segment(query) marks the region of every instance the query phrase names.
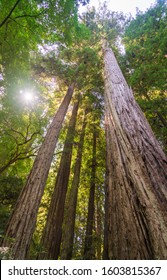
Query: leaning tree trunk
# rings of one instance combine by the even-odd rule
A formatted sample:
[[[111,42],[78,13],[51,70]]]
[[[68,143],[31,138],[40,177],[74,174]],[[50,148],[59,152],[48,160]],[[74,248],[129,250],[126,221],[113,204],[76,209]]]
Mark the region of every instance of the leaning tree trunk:
[[[85,132],[86,124],[86,112],[84,118],[84,119],[80,136],[80,140],[79,141],[77,155],[74,170],[74,175],[70,192],[67,207],[67,214],[65,215],[64,222],[63,238],[62,243],[61,255],[61,259],[68,260],[72,258],[73,249],[74,233],[75,223],[76,211],[77,203],[78,191],[80,179],[80,173],[82,160],[82,156],[84,143]]]
[[[3,242],[2,246],[7,247],[11,247],[12,255],[13,259],[25,259],[27,253],[30,245],[31,238],[35,228],[37,215],[40,203],[42,197],[48,174],[51,163],[56,145],[59,133],[73,93],[74,89],[74,85],[71,85],[68,89],[67,93],[58,110],[51,124],[45,137],[44,141],[41,146],[37,155],[30,173],[27,179],[27,181],[19,197],[14,210],[10,219]]]
[[[95,196],[96,178],[96,163],[97,165],[96,156],[96,129],[94,126],[93,137],[93,152],[92,161],[91,176],[90,189],[89,196],[88,209],[87,222],[85,239],[84,252],[84,259],[93,259],[95,258],[93,246],[93,226],[94,222],[95,206]]]
[[[70,172],[71,161],[73,144],[75,131],[75,128],[79,103],[79,95],[77,102],[75,102],[70,120],[66,138],[62,155],[58,172],[56,180],[55,186],[50,205],[46,223],[41,240],[41,246],[44,250],[44,253],[40,254],[39,258],[44,259],[58,259],[59,254],[62,235],[62,228],[64,213],[64,208],[66,195]]]
[[[106,201],[105,241],[104,256],[107,259],[167,259],[167,161],[165,156],[153,134],[153,133],[142,112],[135,100],[132,91],[128,86],[124,78],[111,49],[104,49],[104,68],[105,90],[106,122],[107,154]]]

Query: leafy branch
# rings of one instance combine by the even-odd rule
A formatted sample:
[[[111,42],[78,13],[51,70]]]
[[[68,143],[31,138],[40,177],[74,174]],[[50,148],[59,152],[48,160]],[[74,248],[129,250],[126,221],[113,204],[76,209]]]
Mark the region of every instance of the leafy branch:
[[[32,140],[33,140],[35,135],[40,135],[42,134],[38,131],[35,132],[30,135],[29,134],[29,129],[31,125],[31,120],[26,129],[26,131],[25,135],[21,132],[12,128],[9,129],[11,130],[5,130],[4,133],[10,137],[12,137],[13,138],[15,142],[15,146],[14,150],[11,154],[10,158],[7,163],[3,165],[0,169],[0,173],[1,173],[5,170],[12,164],[19,160],[23,160],[31,157],[34,156],[38,148],[38,146],[32,147]],[[21,139],[19,140],[18,141],[18,136]],[[13,131],[14,135],[12,133]]]
[[[5,18],[0,24],[0,28],[5,24],[10,17],[17,6],[21,0],[17,0],[13,7],[10,11],[9,13]]]
[[[32,149],[27,152],[28,151],[20,152],[16,152],[15,156],[14,154],[10,159],[5,165],[0,168],[0,173],[4,172],[9,166],[19,160],[22,160],[30,158],[34,156],[36,156],[36,154],[38,147],[36,146],[32,148]],[[34,153],[31,152],[35,151],[34,152]]]

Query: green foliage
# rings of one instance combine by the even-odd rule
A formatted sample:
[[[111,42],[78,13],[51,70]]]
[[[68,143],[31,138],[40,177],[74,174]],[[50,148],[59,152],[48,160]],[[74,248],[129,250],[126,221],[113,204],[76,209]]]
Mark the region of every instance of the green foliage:
[[[166,109],[166,95],[167,85],[166,81],[167,73],[167,2],[163,0],[161,1],[157,1],[156,4],[149,9],[144,13],[138,11],[136,18],[132,20],[126,28],[124,36],[124,41],[126,50],[126,54],[122,57],[123,69],[125,72],[130,84],[135,92],[137,98],[151,125],[153,130],[160,142],[160,143],[165,151],[167,148],[167,144],[166,140],[167,134]]]
[[[93,45],[98,44],[99,46],[99,42],[101,44],[103,39],[107,40],[110,46],[114,47],[118,46],[118,37],[121,36],[124,30],[124,26],[127,19],[123,13],[113,12],[107,9],[106,1],[102,4],[101,4],[98,11],[96,11],[95,7],[91,7],[93,8],[87,10],[81,17],[83,22],[86,26],[91,31],[92,35],[91,42]]]
[[[4,171],[5,169],[18,160],[27,159],[27,160],[34,156],[38,148],[39,143],[41,140],[44,129],[46,122],[42,116],[43,112],[43,105],[42,100],[40,103],[40,98],[39,93],[37,97],[37,91],[34,93],[27,90],[29,89],[20,88],[20,92],[13,89],[10,95],[6,95],[2,96],[1,100],[0,121],[1,119],[0,128],[1,132],[0,145],[0,153],[1,159],[0,168],[0,172]],[[27,94],[32,94],[32,100],[26,99]]]
[[[158,1],[155,6],[152,7],[145,13],[138,12],[136,19],[132,20],[125,30],[124,41],[126,49],[126,54],[127,66],[130,72],[130,82],[133,88],[138,92],[142,93],[152,89],[166,90],[167,60],[166,56],[167,52],[167,10],[166,1]]]
[[[0,26],[0,67],[1,75],[0,84],[2,90],[4,91],[8,88],[13,88],[13,84],[26,79],[30,76],[30,70],[31,66],[30,61],[34,59],[34,54],[37,50],[38,46],[46,43],[50,45],[59,41],[67,44],[71,43],[73,38],[77,36],[78,32],[83,28],[78,24],[77,11],[79,4],[85,4],[89,1],[80,1],[70,0],[66,1],[62,0],[54,0],[46,1],[42,0],[34,1],[24,1],[5,0],[1,1]]]
[[[1,187],[0,192],[0,203],[1,205],[5,205],[9,204],[13,206],[14,205],[19,193],[21,188],[22,188],[23,184],[23,180],[22,179],[15,176],[11,176],[3,177],[3,175],[0,179],[0,183]]]
[[[1,220],[0,229],[0,237],[2,237],[7,222],[9,218],[10,213],[14,206],[20,192],[23,186],[23,182],[22,178],[10,175],[11,176],[2,176],[1,174],[0,181],[0,222]]]
[[[155,91],[153,91],[148,93],[148,98],[137,96],[137,100],[142,109],[154,132],[156,137],[158,140],[163,150],[167,152],[167,114],[166,116],[167,101],[165,96],[163,92]]]

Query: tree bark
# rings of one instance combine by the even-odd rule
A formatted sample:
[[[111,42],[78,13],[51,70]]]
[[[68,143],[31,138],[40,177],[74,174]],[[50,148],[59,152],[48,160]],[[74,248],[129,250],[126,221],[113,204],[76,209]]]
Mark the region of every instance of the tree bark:
[[[105,240],[104,249],[104,259],[167,259],[167,177],[166,173],[167,169],[167,161],[165,155],[162,150],[142,112],[135,100],[132,91],[128,86],[124,78],[111,49],[104,48],[104,64],[105,94],[106,118],[107,159],[106,194]]]
[[[92,163],[91,174],[90,191],[89,196],[88,209],[87,222],[85,239],[84,252],[84,259],[95,259],[95,252],[93,248],[93,226],[94,222],[95,204],[95,193],[96,181],[95,183],[96,177],[96,163],[97,165],[96,158],[96,129],[94,126],[93,137],[93,152]]]
[[[35,228],[37,215],[38,210],[43,193],[47,178],[53,156],[57,141],[59,133],[73,93],[74,89],[74,85],[71,85],[68,89],[67,93],[58,110],[50,126],[43,142],[39,150],[30,173],[27,179],[27,181],[19,197],[14,210],[10,219],[3,242],[3,247],[11,247],[12,253],[12,257],[15,259],[25,259],[30,245],[31,238]]]
[[[82,154],[83,150],[85,133],[86,123],[86,112],[85,115],[82,127],[79,143],[76,160],[74,170],[74,175],[68,201],[67,208],[67,215],[65,216],[64,223],[64,227],[62,245],[61,255],[61,259],[68,260],[72,258],[73,249],[74,233],[75,223],[76,211],[77,203],[78,191],[80,179],[80,174],[82,159]]]
[[[59,168],[56,180],[55,186],[50,205],[46,223],[42,237],[41,242],[41,247],[43,248],[44,252],[40,254],[39,258],[50,259],[58,259],[59,255],[62,235],[62,228],[64,213],[64,209],[65,201],[70,173],[70,169],[72,153],[73,144],[75,132],[75,128],[79,103],[79,96],[78,99],[75,103],[73,108],[72,115],[70,120],[66,138],[63,151]]]
[[[103,239],[103,220],[102,209],[102,205],[100,200],[101,196],[101,192],[99,193],[98,193],[101,186],[99,186],[98,192],[96,194],[96,199],[95,222],[95,230],[96,238],[95,249],[96,259],[98,260],[102,259],[102,255]]]

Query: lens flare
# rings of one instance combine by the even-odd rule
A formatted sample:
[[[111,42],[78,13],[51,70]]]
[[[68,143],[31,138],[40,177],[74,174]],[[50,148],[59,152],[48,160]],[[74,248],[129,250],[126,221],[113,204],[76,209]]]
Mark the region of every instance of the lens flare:
[[[34,98],[34,97],[32,92],[25,92],[24,95],[24,99],[29,102],[30,100],[31,102]]]
[[[22,100],[27,103],[29,103],[33,102],[35,97],[33,92],[28,90],[20,90],[20,93],[22,97]]]

